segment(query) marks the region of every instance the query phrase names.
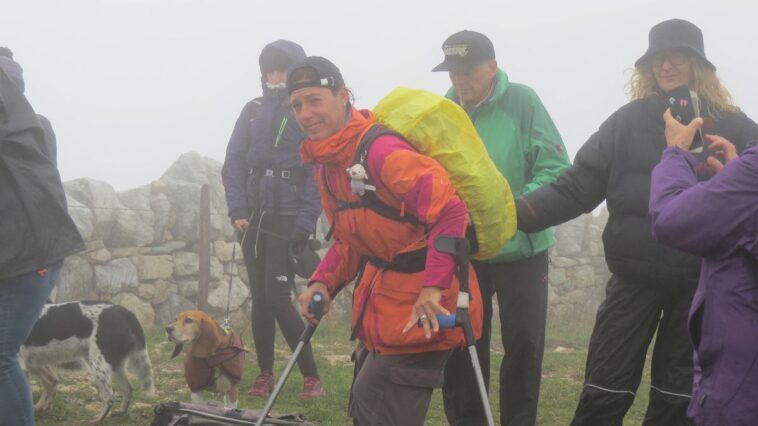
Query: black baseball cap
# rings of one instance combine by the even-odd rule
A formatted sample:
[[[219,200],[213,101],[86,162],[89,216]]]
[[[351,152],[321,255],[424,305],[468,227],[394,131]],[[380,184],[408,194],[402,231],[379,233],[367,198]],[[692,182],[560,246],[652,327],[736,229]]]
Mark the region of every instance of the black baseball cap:
[[[662,51],[670,49],[679,48],[684,49],[697,56],[705,62],[714,72],[717,68],[706,58],[702,31],[695,25],[688,21],[680,19],[671,19],[662,22],[652,27],[649,33],[649,46],[646,52],[635,62],[635,66],[640,66],[651,60],[653,56]]]
[[[344,87],[344,81],[340,71],[332,62],[325,58],[318,56],[310,56],[295,63],[288,69],[286,86],[289,94],[297,90],[308,87],[321,87],[333,89]],[[292,81],[292,77],[295,71],[304,68],[309,68],[313,70],[315,74],[314,78],[309,80],[296,82]]]
[[[474,31],[464,30],[452,35],[446,39],[442,46],[445,57],[444,61],[440,64],[433,68],[432,72],[443,71],[466,71],[470,70],[484,61],[495,59],[495,54],[494,47],[490,39],[483,34]]]

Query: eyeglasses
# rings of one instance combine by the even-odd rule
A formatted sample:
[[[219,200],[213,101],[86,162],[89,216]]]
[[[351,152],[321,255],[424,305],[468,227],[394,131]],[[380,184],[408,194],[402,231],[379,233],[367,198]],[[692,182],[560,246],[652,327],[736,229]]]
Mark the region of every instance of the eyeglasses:
[[[679,51],[673,51],[675,52],[661,53],[657,54],[653,57],[651,62],[653,67],[659,69],[661,68],[667,59],[671,66],[676,67],[682,66],[688,62],[688,57],[686,53]]]

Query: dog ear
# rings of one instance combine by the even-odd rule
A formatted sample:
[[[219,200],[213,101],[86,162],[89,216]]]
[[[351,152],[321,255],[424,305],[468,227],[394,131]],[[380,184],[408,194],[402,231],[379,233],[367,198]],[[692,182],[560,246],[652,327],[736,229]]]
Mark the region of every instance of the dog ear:
[[[171,357],[172,359],[179,355],[182,352],[183,348],[183,344],[179,343],[177,344],[176,344]]]

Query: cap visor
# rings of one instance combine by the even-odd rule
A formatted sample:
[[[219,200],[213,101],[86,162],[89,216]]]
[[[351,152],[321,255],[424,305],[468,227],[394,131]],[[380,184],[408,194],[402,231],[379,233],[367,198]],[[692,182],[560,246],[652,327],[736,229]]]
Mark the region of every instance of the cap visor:
[[[477,64],[461,63],[457,63],[446,61],[441,63],[431,70],[434,72],[466,72],[471,70],[476,67]]]

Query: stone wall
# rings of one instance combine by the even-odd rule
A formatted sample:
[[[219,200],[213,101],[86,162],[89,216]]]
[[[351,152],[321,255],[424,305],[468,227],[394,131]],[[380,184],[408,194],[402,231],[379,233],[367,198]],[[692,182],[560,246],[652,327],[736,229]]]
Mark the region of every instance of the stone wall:
[[[183,155],[157,180],[148,185],[117,193],[108,183],[84,178],[64,183],[71,214],[87,243],[87,251],[66,259],[53,299],[57,302],[76,300],[108,300],[121,304],[134,311],[144,326],[163,325],[170,321],[181,311],[195,308],[198,289],[198,230],[200,189],[203,184],[209,184],[211,189],[211,250],[209,302],[211,313],[220,318],[225,311],[230,280],[232,285],[231,309],[233,323],[242,328],[250,316],[251,304],[244,264],[241,260],[241,252],[229,223],[220,176],[221,164],[192,152]],[[605,220],[605,215],[596,216],[586,215],[556,228],[557,243],[551,251],[549,306],[550,321],[581,322],[591,320],[601,299],[608,274],[603,257],[600,236]],[[337,298],[332,315],[345,315],[349,313],[352,294],[349,287]],[[319,235],[323,235],[323,226],[319,226]]]

